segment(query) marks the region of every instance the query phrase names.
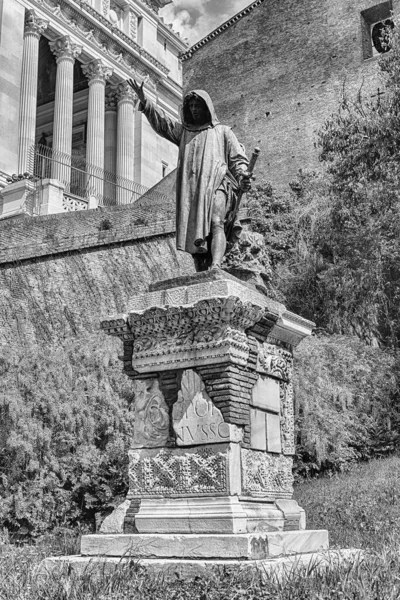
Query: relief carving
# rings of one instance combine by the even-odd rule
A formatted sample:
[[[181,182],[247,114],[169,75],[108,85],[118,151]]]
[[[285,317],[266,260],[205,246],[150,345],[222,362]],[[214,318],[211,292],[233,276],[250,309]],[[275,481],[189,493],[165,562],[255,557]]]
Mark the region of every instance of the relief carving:
[[[291,498],[293,491],[292,458],[281,455],[272,455],[262,452],[252,451],[254,450],[241,449],[242,465],[242,485],[243,495],[247,496],[271,498]]]
[[[294,408],[293,385],[290,381],[281,385],[280,393],[281,395],[281,423],[282,445],[282,453],[288,455],[295,455],[294,422]]]
[[[129,492],[130,496],[195,496],[201,494],[209,495],[227,492],[228,481],[227,476],[228,453],[220,451],[216,452],[209,448],[204,447],[193,452],[178,453],[171,449],[162,449],[153,456],[145,455],[141,450],[130,450],[129,455],[129,475],[130,485]]]
[[[235,426],[225,422],[221,412],[215,405],[205,390],[205,386],[200,376],[193,370],[185,370],[182,377],[181,388],[178,394],[178,401],[174,404],[172,413],[174,430],[176,434],[176,442],[178,446],[224,442],[231,441],[240,442],[243,436],[241,430]]]
[[[169,437],[169,417],[168,408],[163,395],[159,387],[159,383],[157,379],[150,379],[146,380],[137,380],[134,382],[135,388],[135,421],[132,448],[147,448],[162,447],[166,445]]]
[[[253,324],[261,319],[264,313],[263,309],[248,302],[244,302],[234,297],[202,300],[192,306],[178,307],[174,306],[156,307],[139,314],[131,313],[129,320],[130,329],[135,333],[133,353],[140,353],[157,350],[200,344],[222,342],[226,340],[232,340],[242,344],[247,344],[247,339],[244,331]]]
[[[259,349],[257,365],[257,370],[261,372],[281,379],[288,380],[290,375],[290,370],[292,362],[292,356],[290,352],[271,344],[266,343],[260,344]]]

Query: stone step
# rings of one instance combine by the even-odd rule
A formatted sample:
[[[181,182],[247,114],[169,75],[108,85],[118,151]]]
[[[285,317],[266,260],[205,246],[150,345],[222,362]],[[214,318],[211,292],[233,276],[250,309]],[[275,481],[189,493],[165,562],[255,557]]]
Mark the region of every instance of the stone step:
[[[302,531],[264,532],[237,534],[96,534],[83,536],[81,542],[81,552],[82,556],[131,557],[139,559],[167,559],[172,558],[183,559],[214,559],[259,560],[294,554],[309,553],[329,549],[328,530],[304,530]]]
[[[294,576],[302,575],[306,576],[317,571],[322,572],[328,569],[332,570],[337,568],[342,564],[356,565],[362,562],[364,558],[363,551],[355,549],[344,549],[288,555],[270,559],[257,560],[167,559],[142,559],[139,564],[155,575],[162,573],[165,582],[171,580],[176,581],[176,576],[191,578],[198,576],[204,576],[226,568],[240,572],[250,569],[259,571],[265,580],[284,581]],[[129,557],[102,557],[65,556],[48,558],[40,563],[37,574],[45,576],[51,573],[59,575],[73,572],[87,576],[94,575],[98,573],[112,575],[115,570],[120,570],[129,565]]]

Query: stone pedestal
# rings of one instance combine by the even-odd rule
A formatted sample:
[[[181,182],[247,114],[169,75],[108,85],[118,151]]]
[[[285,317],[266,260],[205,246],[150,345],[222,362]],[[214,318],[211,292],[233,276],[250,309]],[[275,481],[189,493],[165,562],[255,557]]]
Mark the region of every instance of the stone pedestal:
[[[244,283],[222,271],[211,271],[151,285],[148,293],[133,298],[126,314],[112,316],[100,325],[105,332],[122,339],[124,371],[135,383],[135,423],[129,458],[129,491],[126,501],[105,524],[101,534],[82,536],[81,556],[46,560],[43,567],[50,569],[67,561],[69,568],[79,570],[91,564],[112,569],[119,561],[134,557],[150,568],[191,576],[200,574],[211,567],[228,565],[240,568],[259,568],[265,573],[301,567],[317,561],[323,566],[333,562],[324,555],[329,549],[328,531],[306,531],[304,510],[293,499],[292,457],[294,453],[293,368],[293,348],[312,331],[312,323],[287,311],[284,306],[271,300],[255,286]],[[102,562],[91,563],[96,556]]]
[[[2,210],[0,215],[0,219],[19,216],[30,216],[29,203],[29,198],[33,196],[35,192],[35,184],[29,179],[22,179],[8,185],[1,191],[2,203]]]
[[[43,179],[38,188],[38,193],[40,200],[40,214],[43,215],[53,214],[65,212],[63,205],[63,195],[65,187],[58,179]]]
[[[292,379],[293,363],[292,350],[311,330],[313,324],[287,311],[284,306],[269,299],[255,288],[222,271],[211,271],[190,277],[153,284],[148,293],[133,298],[128,313],[110,318],[101,325],[107,334],[120,337],[124,345],[124,369],[135,385],[135,428],[129,458],[129,499],[132,503],[125,516],[124,531],[140,534],[198,534],[241,535],[270,532],[302,531],[305,527],[305,513],[293,498],[292,458],[294,451],[294,425]],[[324,541],[320,547],[327,547],[327,534],[323,532]]]

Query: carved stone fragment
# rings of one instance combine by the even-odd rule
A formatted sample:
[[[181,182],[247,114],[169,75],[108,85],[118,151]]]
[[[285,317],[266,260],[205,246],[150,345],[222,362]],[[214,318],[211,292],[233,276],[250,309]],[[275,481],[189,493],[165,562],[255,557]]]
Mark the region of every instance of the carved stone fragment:
[[[129,478],[130,482],[129,493],[130,497],[170,497],[224,494],[228,493],[229,451],[228,445],[210,447],[206,446],[194,449],[182,449],[138,450],[130,450],[129,455]]]
[[[282,443],[282,452],[286,455],[295,455],[294,423],[294,407],[293,388],[293,384],[290,382],[281,385],[281,421]]]
[[[281,455],[273,455],[252,450],[241,449],[242,467],[242,492],[244,496],[263,498],[291,498],[293,493],[292,458]]]
[[[260,344],[258,356],[257,371],[282,379],[288,380],[289,376],[289,370],[291,365],[292,357],[291,353],[272,344],[264,343],[265,344]]]
[[[173,418],[173,427],[176,434],[176,442],[178,446],[224,442],[231,441],[240,442],[242,438],[242,431],[234,425],[225,423],[221,412],[214,404],[208,395],[201,377],[193,370],[186,370],[182,377],[181,389],[178,395],[178,400],[174,405],[172,414]]]
[[[147,380],[138,380],[134,382],[135,390],[135,418],[133,448],[145,448],[162,447],[166,445],[169,437],[169,419],[168,408],[163,395],[159,388],[159,383],[157,379],[151,379]]]

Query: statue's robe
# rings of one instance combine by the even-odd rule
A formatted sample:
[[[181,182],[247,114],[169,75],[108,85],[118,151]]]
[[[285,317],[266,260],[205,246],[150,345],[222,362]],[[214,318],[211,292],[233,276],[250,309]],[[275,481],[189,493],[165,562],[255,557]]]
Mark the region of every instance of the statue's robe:
[[[222,190],[227,196],[226,214],[231,213],[238,189],[238,179],[248,166],[248,160],[242,147],[230,127],[220,124],[216,116],[213,104],[207,92],[200,90],[195,90],[185,95],[182,111],[182,123],[169,118],[148,99],[138,107],[146,116],[153,129],[161,136],[179,146],[179,152],[176,182],[176,210],[177,248],[192,254],[207,252],[207,238],[210,234],[213,200],[217,190]],[[188,99],[193,93],[202,98],[206,104],[212,120],[205,125],[196,126],[190,122],[191,116],[188,107]]]

